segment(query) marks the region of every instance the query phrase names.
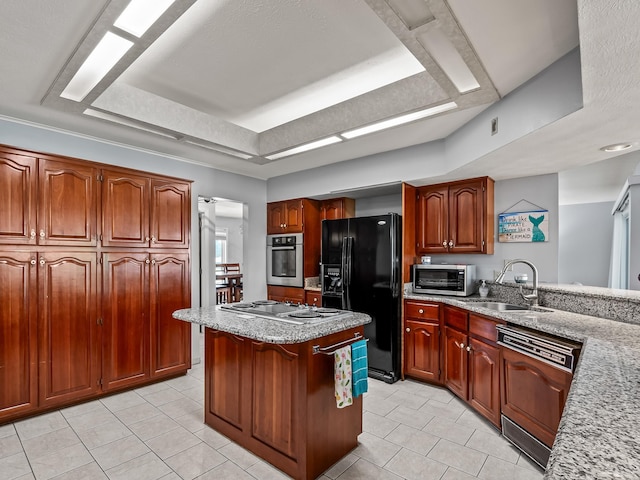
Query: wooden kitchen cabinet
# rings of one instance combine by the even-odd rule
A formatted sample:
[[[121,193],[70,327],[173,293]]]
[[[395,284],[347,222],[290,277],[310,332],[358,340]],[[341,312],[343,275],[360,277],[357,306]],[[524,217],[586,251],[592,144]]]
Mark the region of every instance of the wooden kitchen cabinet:
[[[440,305],[431,303],[415,301],[405,301],[405,316],[404,371],[406,375],[423,380],[439,383],[441,374],[440,361]]]
[[[152,254],[151,259],[150,298],[150,324],[151,356],[150,371],[152,377],[165,376],[184,372],[191,367],[191,324],[173,318],[172,313],[177,310],[191,307],[190,290],[190,273],[189,254],[181,252],[168,252],[160,254]]]
[[[97,189],[98,170],[94,165],[62,159],[58,160],[17,154],[11,149],[0,148],[0,244],[11,244],[16,245],[97,246]]]
[[[313,345],[325,347],[354,338],[355,334],[363,335],[363,326],[301,343],[287,344],[275,344],[258,341],[209,328],[205,328],[205,423],[238,444],[264,459],[293,478],[302,479],[316,478],[357,446],[357,437],[362,431],[362,397],[354,398],[353,405],[341,409],[335,408],[333,355],[313,354]]]
[[[455,253],[493,253],[494,245],[494,181],[488,176],[449,183],[425,186],[417,189],[416,224],[416,254]]]
[[[37,368],[37,283],[36,279],[37,263],[34,255],[29,252],[0,252],[0,423],[33,412],[38,407]]]
[[[320,212],[321,220],[326,220],[347,218],[351,218],[355,216],[355,200],[351,198],[343,197],[338,198],[323,200],[320,206]]]
[[[295,199],[267,204],[267,234],[292,233],[302,233],[304,222],[304,208],[302,199]]]
[[[304,303],[311,306],[321,307],[322,305],[322,296],[321,291],[316,291],[306,290],[305,293],[305,301]]]
[[[187,182],[170,181],[133,173],[127,170],[104,170],[102,191],[103,205],[103,232],[102,245],[106,247],[159,248],[185,248],[189,245],[190,215],[190,186]]]
[[[270,300],[274,300],[280,302],[286,302],[294,304],[301,304],[305,303],[305,291],[303,288],[293,287],[286,287],[269,285],[267,288],[268,298]]]
[[[445,336],[444,343],[444,356],[445,360],[444,375],[444,383],[450,390],[468,403],[478,412],[498,427],[500,426],[500,359],[501,351],[496,344],[496,324],[505,323],[475,314],[470,314],[464,310],[444,305]]]
[[[39,292],[39,403],[39,407],[52,407],[95,395],[99,392],[100,364],[100,355],[101,347],[98,329],[97,300],[97,255],[93,252],[82,253],[74,252],[39,252],[37,261]]]
[[[564,407],[569,391],[573,375],[568,372],[505,347],[502,351],[502,365],[504,378],[501,397],[502,413],[508,417],[549,447],[553,445]]]
[[[190,324],[172,318],[172,311],[190,307],[190,279],[188,253],[151,254],[144,252],[136,253],[104,253],[103,258],[103,285],[105,351],[102,382],[104,390],[110,390],[140,383],[151,377],[165,376],[186,371],[191,365],[191,333]]]

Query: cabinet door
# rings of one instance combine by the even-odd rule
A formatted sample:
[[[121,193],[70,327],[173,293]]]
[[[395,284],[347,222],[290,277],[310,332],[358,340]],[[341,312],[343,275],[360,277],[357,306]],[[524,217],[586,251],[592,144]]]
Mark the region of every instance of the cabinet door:
[[[297,458],[298,448],[298,425],[303,419],[299,418],[300,401],[303,401],[298,392],[299,364],[297,351],[289,351],[296,345],[287,345],[287,349],[281,345],[252,342],[251,357],[253,363],[252,390],[253,418],[251,424],[251,435],[255,438],[293,459]]]
[[[439,325],[417,321],[407,320],[405,323],[405,374],[426,380],[436,381],[440,381],[440,368]]]
[[[467,335],[449,327],[445,327],[445,342],[444,346],[445,352],[444,359],[445,363],[444,368],[444,383],[450,390],[464,400],[467,400],[467,384],[468,356],[466,348]]]
[[[172,313],[176,310],[190,307],[190,279],[189,256],[186,252],[152,256],[151,269],[150,311],[151,327],[151,376],[167,375],[184,372],[191,367],[191,324],[173,318]]]
[[[305,294],[305,302],[307,305],[321,307],[322,305],[322,299],[321,292],[315,291],[306,291]]]
[[[468,374],[469,378],[469,402],[475,410],[484,416],[494,424],[499,427],[500,423],[500,350],[496,347],[472,338],[469,341],[469,370]]]
[[[418,203],[416,211],[416,253],[444,253],[448,252],[449,233],[449,216],[448,187],[440,185],[432,187],[423,187],[418,190]]]
[[[572,374],[504,347],[502,351],[503,365],[503,379],[501,396],[502,412],[511,419],[548,446],[552,447],[572,380]]]
[[[36,159],[28,156],[13,154],[0,150],[0,244],[9,244],[22,245],[29,244],[36,245],[36,188],[37,182]]]
[[[150,179],[143,176],[136,176],[129,173],[105,170],[103,174],[103,224],[102,229],[103,235],[102,242],[103,246],[147,247],[150,242],[150,232],[149,228],[150,214],[149,210],[150,198]]]
[[[450,253],[483,253],[483,220],[484,216],[483,199],[483,183],[480,179],[466,184],[457,184],[449,188],[449,234],[451,242]]]
[[[286,204],[283,202],[275,202],[267,204],[267,234],[277,234],[282,233],[286,223]]]
[[[285,202],[286,206],[285,229],[283,230],[287,233],[301,233],[303,230],[303,204],[302,200],[293,200]]]
[[[337,198],[333,199],[325,200],[321,202],[321,220],[330,219],[335,219],[350,218],[355,216],[355,200],[351,198]]]
[[[190,184],[154,179],[151,182],[151,247],[166,248],[185,248],[189,246],[190,219]]]
[[[40,406],[53,406],[99,393],[100,340],[97,323],[97,259],[95,253],[75,253],[50,252],[38,254],[39,302],[39,390]]]
[[[104,324],[103,389],[108,390],[136,384],[148,378],[150,353],[149,348],[149,268],[150,260],[147,253],[109,253],[103,255],[103,300]]]
[[[38,235],[38,245],[59,245],[92,246],[97,245],[96,231],[97,225],[97,180],[98,170],[94,167],[59,161],[39,159],[39,166]]]
[[[10,417],[28,413],[38,406],[37,392],[37,336],[36,315],[37,299],[35,254],[27,253],[0,252],[0,423]]]

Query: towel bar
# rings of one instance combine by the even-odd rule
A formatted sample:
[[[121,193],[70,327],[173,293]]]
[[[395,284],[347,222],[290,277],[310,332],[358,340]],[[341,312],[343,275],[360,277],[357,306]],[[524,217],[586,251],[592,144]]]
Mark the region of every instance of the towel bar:
[[[363,338],[361,334],[356,332],[353,338],[324,347],[320,347],[319,345],[314,345],[312,348],[313,355],[318,354],[333,355],[336,348],[352,343]],[[368,342],[368,339],[365,340]]]

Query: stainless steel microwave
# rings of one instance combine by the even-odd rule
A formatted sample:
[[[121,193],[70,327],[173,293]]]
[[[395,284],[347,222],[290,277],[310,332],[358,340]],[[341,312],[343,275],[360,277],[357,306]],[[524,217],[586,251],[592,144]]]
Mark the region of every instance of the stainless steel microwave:
[[[468,296],[472,294],[477,290],[476,274],[476,269],[475,265],[452,265],[447,264],[443,265],[431,264],[415,264],[413,267],[413,293],[436,294],[458,296]]]

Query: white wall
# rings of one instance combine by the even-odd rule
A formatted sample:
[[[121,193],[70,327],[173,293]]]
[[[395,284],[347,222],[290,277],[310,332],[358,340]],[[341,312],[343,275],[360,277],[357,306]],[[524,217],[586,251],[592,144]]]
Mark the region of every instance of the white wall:
[[[244,271],[243,258],[243,224],[242,219],[227,217],[216,215],[214,223],[216,229],[225,229],[227,232],[227,263],[239,263],[241,266],[241,271]]]
[[[640,290],[640,198],[640,176],[637,175],[629,178],[629,226],[630,234],[629,243],[630,247],[629,270],[629,289],[636,290]],[[636,171],[637,173],[640,169],[640,165]]]
[[[402,200],[401,193],[397,195],[388,195],[373,197],[369,197],[356,199],[355,206],[355,215],[359,217],[362,216],[368,216],[381,215],[389,213],[396,213],[402,215]]]
[[[572,283],[577,282],[585,285],[607,287],[609,274],[613,234],[613,220],[612,211],[614,202],[601,202],[597,203],[566,205],[560,206],[559,216],[560,220],[559,227],[559,283]]]

